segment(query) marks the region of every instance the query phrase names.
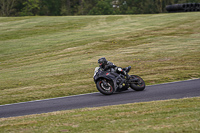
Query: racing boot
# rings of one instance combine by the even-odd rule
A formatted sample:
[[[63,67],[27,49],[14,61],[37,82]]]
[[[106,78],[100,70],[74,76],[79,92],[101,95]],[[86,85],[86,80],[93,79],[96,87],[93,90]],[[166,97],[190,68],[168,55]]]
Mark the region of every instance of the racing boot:
[[[125,73],[129,73],[130,69],[131,71],[131,66],[127,67],[122,69],[125,71],[127,72]]]
[[[127,72],[123,70],[122,73],[125,77],[128,81],[130,78],[130,77]]]
[[[138,82],[140,80],[138,78],[129,76],[130,78],[129,77],[129,82]]]

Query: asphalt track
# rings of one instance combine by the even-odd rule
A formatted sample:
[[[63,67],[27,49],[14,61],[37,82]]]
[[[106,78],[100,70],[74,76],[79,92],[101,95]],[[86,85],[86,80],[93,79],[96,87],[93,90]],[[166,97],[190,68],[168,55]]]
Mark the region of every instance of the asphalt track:
[[[43,100],[34,101],[19,103],[3,105],[0,105],[0,118],[12,117],[28,115],[33,114],[37,114],[50,112],[62,110],[68,110],[80,108],[91,107],[96,107],[114,105],[130,103],[141,102],[142,102],[171,99],[179,99],[189,97],[199,97],[200,95],[200,79],[193,79],[195,80],[191,80],[176,82],[168,83],[156,85],[146,86],[146,88],[144,91],[138,92],[131,89],[128,90],[120,93],[116,93],[112,95],[108,96],[103,95],[100,93],[92,93],[80,95],[63,97]]]

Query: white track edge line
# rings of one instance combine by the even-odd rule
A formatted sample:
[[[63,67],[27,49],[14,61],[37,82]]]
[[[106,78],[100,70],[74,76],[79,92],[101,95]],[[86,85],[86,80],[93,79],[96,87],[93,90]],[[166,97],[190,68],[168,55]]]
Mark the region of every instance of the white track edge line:
[[[52,100],[65,98],[70,97],[82,96],[87,95],[98,93],[100,92],[92,92],[94,93],[90,93],[75,95],[69,96],[59,97],[46,99],[38,100],[24,102],[14,103],[10,104],[0,105],[0,107],[7,106],[15,105],[29,103],[38,102],[43,101],[47,101]],[[195,80],[199,80],[200,78],[194,78],[196,79],[192,79],[180,81],[171,82],[158,84],[152,85],[148,85],[151,86],[155,86],[160,85],[171,84],[175,83],[184,82]]]

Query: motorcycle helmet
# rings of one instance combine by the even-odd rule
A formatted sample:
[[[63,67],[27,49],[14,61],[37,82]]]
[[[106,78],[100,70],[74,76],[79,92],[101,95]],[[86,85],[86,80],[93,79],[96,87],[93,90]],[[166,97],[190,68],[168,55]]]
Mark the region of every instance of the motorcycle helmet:
[[[104,67],[107,63],[107,61],[105,57],[103,57],[99,59],[98,62],[100,67]]]

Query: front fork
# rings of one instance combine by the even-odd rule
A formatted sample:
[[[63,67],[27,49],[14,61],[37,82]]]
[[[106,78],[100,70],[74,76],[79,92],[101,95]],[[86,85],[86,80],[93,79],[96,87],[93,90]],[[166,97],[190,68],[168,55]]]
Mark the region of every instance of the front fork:
[[[102,80],[104,86],[108,87],[108,85],[106,81],[107,80]]]

